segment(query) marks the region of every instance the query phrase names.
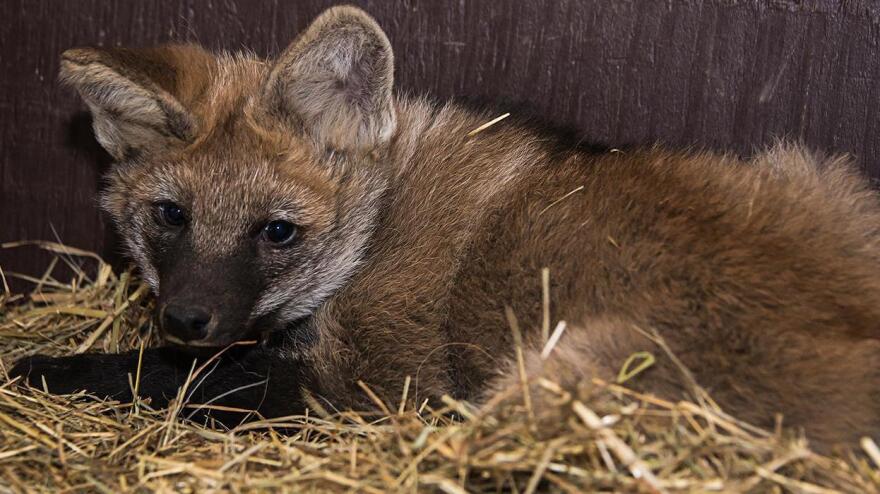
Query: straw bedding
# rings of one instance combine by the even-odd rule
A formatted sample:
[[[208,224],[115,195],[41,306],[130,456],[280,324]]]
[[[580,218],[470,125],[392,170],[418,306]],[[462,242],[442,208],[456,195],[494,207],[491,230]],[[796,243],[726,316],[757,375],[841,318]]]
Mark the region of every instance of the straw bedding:
[[[33,353],[61,355],[87,351],[114,352],[159,344],[151,316],[153,302],[147,289],[130,271],[117,274],[97,256],[56,244],[40,244],[57,255],[44,277],[35,280],[31,294],[0,294],[0,492],[288,491],[295,492],[586,492],[590,491],[659,492],[880,492],[880,452],[871,440],[864,440],[861,449],[831,457],[816,455],[795,431],[761,431],[724,414],[705,395],[693,402],[672,403],[632,391],[625,384],[594,381],[572,396],[546,380],[533,384],[550,396],[562,419],[550,422],[534,416],[514,388],[505,398],[480,409],[448,398],[444,409],[401,409],[398,403],[377,403],[382,416],[312,410],[301,416],[251,422],[230,431],[186,421],[190,408],[181,399],[168,410],[152,410],[147,402],[123,403],[95,400],[84,395],[54,396],[10,382],[5,373],[18,358]],[[55,280],[52,268],[64,265],[74,268],[73,279]],[[407,393],[409,382],[401,382],[401,396]]]

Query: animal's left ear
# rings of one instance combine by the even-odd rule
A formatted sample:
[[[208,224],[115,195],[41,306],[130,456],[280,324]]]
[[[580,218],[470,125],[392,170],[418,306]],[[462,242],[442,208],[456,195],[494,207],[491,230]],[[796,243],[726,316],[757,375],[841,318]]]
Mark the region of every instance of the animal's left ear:
[[[387,37],[375,21],[360,9],[348,6],[330,8],[320,15],[281,55],[267,78],[262,95],[262,110],[299,126],[320,145],[332,149],[365,152],[386,144],[397,125],[393,100],[393,52]]]

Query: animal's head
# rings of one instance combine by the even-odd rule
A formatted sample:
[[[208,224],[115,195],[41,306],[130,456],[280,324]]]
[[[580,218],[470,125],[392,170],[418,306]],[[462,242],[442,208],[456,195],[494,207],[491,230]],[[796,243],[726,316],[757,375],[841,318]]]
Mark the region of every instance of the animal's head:
[[[160,321],[170,339],[196,346],[218,346],[249,337],[252,332],[275,329],[308,315],[350,276],[358,265],[373,228],[384,187],[383,158],[396,123],[392,86],[393,58],[387,37],[370,17],[353,7],[340,7],[326,11],[273,62],[246,56],[214,55],[192,45],[171,45],[148,49],[73,49],[62,54],[61,79],[76,88],[91,110],[97,139],[117,162],[109,174],[101,205],[110,213],[130,253],[157,294]]]

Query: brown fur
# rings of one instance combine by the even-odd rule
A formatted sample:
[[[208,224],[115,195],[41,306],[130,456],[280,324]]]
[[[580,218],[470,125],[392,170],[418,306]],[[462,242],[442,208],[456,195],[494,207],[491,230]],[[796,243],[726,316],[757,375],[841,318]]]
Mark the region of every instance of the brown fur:
[[[820,448],[880,433],[880,202],[847,159],[816,157],[798,146],[781,144],[750,161],[704,152],[676,152],[657,147],[595,155],[569,148],[525,123],[503,121],[471,137],[468,132],[495,116],[392,94],[390,45],[374,21],[357,9],[342,6],[325,13],[274,63],[243,56],[213,56],[193,46],[172,45],[146,51],[84,49],[65,52],[61,75],[81,93],[94,112],[97,137],[121,163],[113,172],[103,204],[121,227],[130,251],[162,298],[167,286],[156,260],[165,235],[150,217],[149,205],[168,196],[186,204],[193,214],[187,249],[197,265],[223,266],[248,243],[247,230],[280,209],[304,229],[304,239],[288,253],[248,250],[266,280],[240,327],[277,326],[311,316],[297,331],[310,331],[308,342],[293,337],[283,352],[305,360],[313,373],[309,392],[337,408],[371,406],[356,383],[361,379],[390,402],[398,398],[405,375],[414,378],[418,399],[450,393],[480,401],[513,380],[513,342],[503,308],[510,305],[525,333],[527,369],[573,386],[593,375],[612,378],[633,351],[651,351],[659,362],[632,382],[638,387],[675,399],[690,390],[680,371],[644,333],[656,332],[725,410],[765,427],[781,412],[787,425],[804,427]],[[547,361],[541,359],[541,269],[550,268],[552,320],[565,320],[569,327]],[[224,285],[200,296],[234,304],[235,286]]]

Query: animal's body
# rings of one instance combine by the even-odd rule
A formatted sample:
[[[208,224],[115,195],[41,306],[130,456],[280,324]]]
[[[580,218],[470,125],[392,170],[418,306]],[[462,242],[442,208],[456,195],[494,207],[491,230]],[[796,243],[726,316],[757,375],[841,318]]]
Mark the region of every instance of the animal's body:
[[[166,46],[147,51],[76,49],[64,54],[62,77],[80,92],[94,113],[97,139],[118,160],[102,199],[145,277],[158,294],[161,321],[171,341],[191,347],[216,347],[270,332],[273,337],[225,358],[193,397],[204,400],[268,377],[265,385],[232,392],[220,402],[278,416],[303,412],[305,391],[336,409],[375,407],[357,383],[361,380],[387,402],[397,402],[406,376],[413,378],[414,399],[436,399],[447,393],[479,402],[516,380],[513,340],[505,306],[519,319],[528,374],[546,375],[572,387],[595,376],[611,379],[634,351],[650,351],[659,360],[631,384],[673,399],[690,390],[680,370],[646,334],[658,335],[726,411],[765,427],[780,413],[822,449],[880,431],[880,200],[844,159],[824,159],[795,146],[780,145],[748,161],[709,153],[668,151],[658,147],[598,153],[582,150],[512,117],[471,136],[469,132],[497,115],[393,94],[391,49],[379,26],[356,8],[336,8],[325,13],[273,63],[242,56],[215,56],[192,46]],[[126,374],[136,366],[136,354],[26,359],[14,371],[59,392],[82,389],[122,398],[130,394]],[[159,404],[174,396],[191,365],[188,355],[170,347],[146,352],[141,392]],[[549,268],[550,317],[568,326],[548,358],[542,359],[542,268]]]

